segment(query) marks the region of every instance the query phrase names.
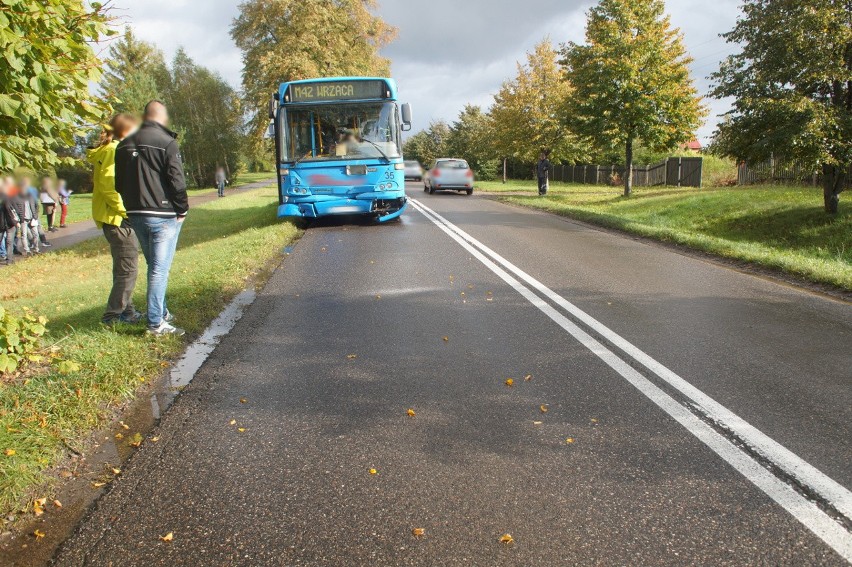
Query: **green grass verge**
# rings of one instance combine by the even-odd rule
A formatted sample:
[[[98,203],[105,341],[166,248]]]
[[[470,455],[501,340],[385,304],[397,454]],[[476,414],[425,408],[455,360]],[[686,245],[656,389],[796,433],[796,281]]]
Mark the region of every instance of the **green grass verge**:
[[[15,380],[0,381],[0,509],[4,514],[18,506],[49,480],[45,472],[66,454],[66,446],[77,447],[115,415],[116,409],[135,396],[140,387],[163,370],[162,364],[182,352],[186,341],[173,338],[157,340],[146,336],[144,324],[111,330],[99,323],[111,284],[111,259],[106,241],[98,238],[55,253],[44,255],[3,269],[0,291],[0,304],[14,313],[27,308],[50,318],[44,351],[54,361]],[[276,189],[267,187],[196,207],[183,228],[169,286],[169,306],[190,336],[200,333],[245,285],[247,278],[269,264],[299,234],[293,225],[276,220]],[[135,296],[136,305],[144,310],[145,264],[140,257],[140,277]],[[79,363],[80,371],[61,375],[57,364],[61,359]]]
[[[841,213],[833,217],[826,215],[822,207],[822,194],[819,188],[777,186],[759,186],[703,189],[683,188],[637,188],[633,197],[623,198],[620,188],[595,186],[554,184],[548,197],[535,196],[535,182],[513,181],[508,184],[483,182],[477,185],[480,190],[516,194],[501,196],[503,201],[551,212],[665,241],[678,243],[721,256],[780,270],[813,281],[852,290],[852,207],[841,204]]]
[[[72,194],[70,201],[68,215],[66,223],[70,224],[91,219],[91,204],[92,196],[90,192],[83,194]],[[252,183],[274,179],[275,172],[261,172],[259,173],[244,173],[240,175],[236,183],[228,188],[236,188]],[[189,189],[187,193],[191,196],[199,196],[213,193],[217,190],[214,188],[203,188],[199,189]],[[46,219],[42,214],[41,220],[44,227],[47,228]],[[59,211],[57,211],[56,221],[59,222]]]

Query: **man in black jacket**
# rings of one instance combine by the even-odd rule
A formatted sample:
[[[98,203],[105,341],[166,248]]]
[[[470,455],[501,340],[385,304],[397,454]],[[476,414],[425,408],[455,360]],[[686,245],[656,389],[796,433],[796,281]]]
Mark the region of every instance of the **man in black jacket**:
[[[117,147],[115,159],[116,189],[121,196],[129,219],[135,231],[148,266],[147,281],[147,313],[149,333],[160,336],[172,334],[183,335],[184,331],[171,325],[172,317],[167,308],[165,299],[170,270],[180,232],[189,207],[182,162],[176,134],[167,128],[169,120],[165,104],[153,100],[145,108],[144,123],[136,133],[124,139]]]

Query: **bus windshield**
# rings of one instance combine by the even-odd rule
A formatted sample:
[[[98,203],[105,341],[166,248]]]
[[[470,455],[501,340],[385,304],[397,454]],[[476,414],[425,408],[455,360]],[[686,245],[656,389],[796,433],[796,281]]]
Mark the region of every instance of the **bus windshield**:
[[[396,106],[392,101],[371,103],[341,103],[306,106],[289,106],[281,114],[282,125],[280,129],[285,135],[281,136],[281,153],[283,161],[318,161],[386,158],[397,158],[401,156]]]

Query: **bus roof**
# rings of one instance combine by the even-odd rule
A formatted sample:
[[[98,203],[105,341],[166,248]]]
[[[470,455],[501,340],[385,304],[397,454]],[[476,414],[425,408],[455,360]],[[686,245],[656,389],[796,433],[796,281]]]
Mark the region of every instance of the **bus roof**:
[[[388,96],[349,99],[345,98],[336,99],[335,101],[346,100],[397,100],[398,95],[397,88],[397,84],[394,79],[382,77],[327,77],[323,78],[318,78],[286,82],[281,84],[279,90],[279,100],[283,104],[295,104],[307,102],[316,102],[307,100],[297,101],[288,100],[286,97],[291,86],[308,85],[317,85],[325,83],[336,83],[371,82],[381,81],[384,82]],[[328,100],[324,102],[332,102]]]

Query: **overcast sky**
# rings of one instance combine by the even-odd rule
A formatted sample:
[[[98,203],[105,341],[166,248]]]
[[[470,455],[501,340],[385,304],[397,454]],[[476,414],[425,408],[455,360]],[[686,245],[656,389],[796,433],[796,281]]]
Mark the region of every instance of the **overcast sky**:
[[[541,39],[548,35],[553,42],[582,41],[584,35],[585,13],[594,2],[583,0],[380,0],[379,15],[400,29],[397,40],[383,51],[392,60],[392,74],[399,82],[401,98],[415,106],[415,130],[423,129],[433,119],[453,120],[466,102],[488,106],[503,81],[515,75],[515,63]],[[170,58],[181,45],[196,62],[217,71],[237,89],[240,85],[241,56],[229,36],[229,27],[237,12],[238,0],[114,0],[117,12],[141,38],[156,43]],[[706,77],[717,68],[719,61],[734,50],[718,36],[733,27],[738,13],[739,0],[666,0],[674,24],[682,29],[688,48],[694,57],[693,74],[700,92],[706,95],[709,83]],[[705,143],[714,131],[717,115],[727,109],[726,103],[707,99],[712,111],[707,123],[697,134]]]

